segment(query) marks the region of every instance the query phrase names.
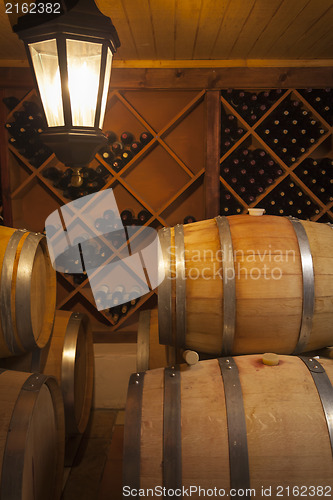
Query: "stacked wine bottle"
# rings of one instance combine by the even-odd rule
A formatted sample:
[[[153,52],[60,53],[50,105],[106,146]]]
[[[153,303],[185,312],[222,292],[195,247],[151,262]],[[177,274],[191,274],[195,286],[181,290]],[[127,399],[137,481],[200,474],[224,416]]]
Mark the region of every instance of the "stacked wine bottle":
[[[308,149],[316,143],[320,137],[324,135],[327,131],[323,125],[306,109],[301,101],[292,97],[288,97],[282,101],[278,107],[270,114],[258,128],[257,131],[266,144],[283,160],[286,165],[290,166],[297,161],[300,156],[306,153]]]
[[[226,112],[222,105],[221,118],[221,157],[237,142],[238,142],[245,133],[246,132],[242,125],[240,124],[235,115]]]
[[[239,202],[230,192],[230,191],[225,188],[223,184],[221,184],[220,187],[220,215],[231,215],[238,214],[242,213],[242,212],[244,208]]]
[[[320,209],[316,203],[303,191],[301,186],[292,178],[288,176],[272,191],[260,202],[260,208],[265,208],[267,213],[273,215],[290,216],[299,218],[304,220],[306,219],[310,219],[320,213]]]
[[[135,213],[132,209],[128,208],[128,209],[123,210],[120,215],[121,216],[121,220],[124,226],[139,225],[145,225],[152,216],[147,210],[142,210],[138,212],[137,217],[135,217]]]
[[[127,163],[132,160],[134,156],[142,150],[144,146],[148,144],[153,138],[152,134],[147,131],[141,132],[139,140],[135,139],[134,135],[130,132],[125,131],[121,133],[119,139],[116,133],[112,131],[108,131],[104,133],[108,137],[108,142],[107,146],[102,148],[99,152],[105,162],[111,166],[115,172],[119,173]]]
[[[257,197],[264,192],[266,188],[274,182],[283,172],[279,165],[275,162],[265,150],[260,148],[251,149],[249,143],[244,143],[227,157],[221,165],[221,175],[238,195],[248,204],[254,202]]]
[[[140,297],[143,293],[139,286],[133,286],[127,291],[123,285],[116,286],[112,293],[107,285],[101,285],[95,295],[96,306],[97,305],[99,309],[108,309],[107,313],[111,316],[111,319],[114,324],[118,323],[121,317],[126,316],[131,308],[133,308],[137,303]]]
[[[311,190],[325,205],[333,201],[333,160],[330,158],[322,158],[316,159],[308,157],[293,171]]]
[[[104,187],[110,174],[107,168],[100,164],[96,168],[84,167],[81,170],[81,182],[79,186],[73,186],[72,183],[73,170],[68,167],[65,171],[53,166],[46,167],[42,172],[43,176],[51,182],[55,188],[63,191],[63,197],[73,200],[98,191]]]
[[[12,111],[10,120],[6,122],[5,127],[10,135],[8,143],[16,149],[18,153],[28,160],[31,165],[37,168],[43,164],[50,156],[52,152],[41,140],[40,135],[46,127],[46,124],[40,108],[35,102],[27,100],[23,102],[21,110],[13,111],[19,104],[19,100],[14,96],[2,99],[7,108]]]
[[[325,120],[328,124],[333,125],[333,89],[329,88],[321,89],[314,89],[309,88],[297,90],[309,103]]]
[[[265,90],[257,93],[241,90],[228,89],[226,90],[222,90],[221,94],[225,100],[229,102],[232,106],[246,122],[252,126],[260,118],[267,112],[274,102],[282,96],[284,92],[282,89]]]

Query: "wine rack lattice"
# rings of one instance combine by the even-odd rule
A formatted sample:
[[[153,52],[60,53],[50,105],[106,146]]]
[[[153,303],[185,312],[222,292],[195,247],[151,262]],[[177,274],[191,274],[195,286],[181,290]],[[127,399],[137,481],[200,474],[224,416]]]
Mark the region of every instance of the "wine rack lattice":
[[[327,222],[333,221],[333,149],[332,145],[333,121],[333,89],[304,89],[272,90],[266,89],[261,91],[229,90],[221,91],[221,144],[220,177],[221,186],[229,191],[245,209],[256,206],[265,208],[267,213],[278,215],[290,215],[303,219]],[[232,213],[233,209],[226,209],[221,200],[221,212]]]
[[[101,171],[102,184],[94,186],[96,179],[90,178],[90,193],[112,187],[120,212],[130,208],[136,216],[144,211],[145,215],[143,223],[158,228],[183,222],[184,217],[190,215],[199,220],[204,218],[204,191],[203,187],[205,142],[204,122],[204,103],[205,91],[126,92],[114,91],[109,94],[104,129],[115,133],[110,143],[119,138],[124,131],[129,131],[136,140],[146,131],[149,139],[131,157],[118,166],[114,164],[115,156],[111,147],[99,152],[83,174],[91,177],[96,170]],[[24,148],[19,148],[10,143],[8,147],[10,152],[11,198],[14,226],[36,231],[43,231],[45,221],[49,214],[72,199],[87,195],[86,188],[68,190],[66,177],[68,170],[49,151],[46,158],[38,158],[34,161]],[[81,273],[74,277],[68,273],[58,273],[58,299],[57,308],[78,310],[89,314],[95,330],[115,330],[121,328],[125,321],[136,313],[139,308],[154,295],[153,290],[134,303],[120,319],[104,310],[97,311],[86,275]],[[37,102],[34,90],[15,105],[8,116],[7,123],[11,123],[29,106]],[[113,252],[107,251],[113,243],[101,236],[102,244],[98,251],[104,255],[104,264],[111,263],[125,242],[120,242],[120,248]],[[92,237],[96,236],[96,225],[88,227],[80,220],[81,232],[86,232]],[[96,212],[96,220],[104,215]]]

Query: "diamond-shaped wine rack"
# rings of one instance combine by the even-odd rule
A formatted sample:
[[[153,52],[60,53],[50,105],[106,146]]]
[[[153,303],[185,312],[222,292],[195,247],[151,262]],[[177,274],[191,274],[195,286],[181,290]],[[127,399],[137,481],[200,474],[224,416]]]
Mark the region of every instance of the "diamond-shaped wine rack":
[[[205,145],[204,114],[204,103],[205,91],[198,92],[181,91],[171,92],[126,92],[114,91],[109,94],[104,130],[113,130],[119,138],[124,130],[130,131],[136,139],[143,131],[147,131],[153,137],[123,167],[116,170],[100,151],[89,166],[93,168],[103,168],[104,179],[102,189],[112,188],[120,211],[129,208],[137,213],[144,208],[151,216],[144,224],[157,228],[182,223],[185,216],[192,215],[198,220],[204,218],[204,194],[203,190]],[[52,179],[45,177],[46,170],[55,167],[66,173],[65,167],[51,153],[45,160],[37,164],[25,158],[11,143],[9,147],[10,153],[11,197],[14,226],[41,232],[44,228],[44,221],[51,212],[70,201],[59,184],[53,184]],[[118,329],[142,304],[153,296],[154,292],[145,295],[117,322],[105,311],[97,311],[87,278],[74,283],[72,275],[58,273],[58,298],[57,309],[71,309],[86,312],[91,316],[95,329]],[[12,122],[14,113],[21,110],[25,102],[36,102],[35,92],[31,91],[10,113],[6,122]],[[118,253],[113,251],[109,256],[106,252],[105,264],[110,263]],[[82,228],[97,236],[95,227]],[[101,238],[105,249],[111,243]]]
[[[220,181],[222,190],[230,193],[236,201],[245,208],[258,206],[266,209],[266,213],[277,215],[291,215],[299,218],[323,222],[332,222],[333,192],[333,89],[267,90],[259,91],[237,90],[226,90],[221,92],[221,142]],[[221,212],[230,213],[225,204],[225,196],[221,192]],[[234,213],[239,211],[239,206],[235,207]]]

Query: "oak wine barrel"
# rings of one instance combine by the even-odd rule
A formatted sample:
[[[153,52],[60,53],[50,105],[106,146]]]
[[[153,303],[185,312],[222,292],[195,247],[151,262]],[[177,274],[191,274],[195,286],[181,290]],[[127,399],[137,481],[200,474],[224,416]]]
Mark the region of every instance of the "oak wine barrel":
[[[140,311],[137,338],[137,371],[144,371],[151,369],[167,366],[176,363],[176,356],[178,361],[178,355],[176,349],[171,346],[166,346],[159,343],[158,324],[158,309]]]
[[[88,316],[77,312],[63,311],[57,311],[56,314],[52,336],[45,349],[39,349],[23,355],[0,360],[0,367],[29,372],[35,371],[54,376],[58,382],[63,395],[66,425],[66,435],[82,434],[86,428],[89,419],[92,401],[94,374],[94,360],[92,335],[90,322]]]
[[[0,357],[12,356],[27,352],[37,347],[41,348],[46,345],[51,335],[54,318],[56,302],[56,274],[52,267],[47,248],[46,239],[42,234],[4,227],[0,227],[0,263],[1,267],[0,286],[1,305],[0,314]]]
[[[137,340],[137,364],[136,368],[138,372],[156,368],[161,368],[186,361],[189,364],[194,364],[200,359],[210,359],[212,356],[200,352],[190,351],[165,345],[159,343],[158,308],[150,310],[144,310],[140,312],[139,317]]]
[[[269,351],[284,354],[297,354],[333,345],[333,229],[332,225],[275,216],[234,215],[161,229],[159,233],[163,256],[159,264],[166,276],[158,290],[160,343],[218,355],[262,353]]]
[[[59,500],[61,495],[64,463],[65,429],[63,402],[61,392],[55,379],[46,375],[0,370],[0,500]]]
[[[123,476],[123,492],[135,495],[135,490],[160,487],[179,492],[193,487],[191,498],[211,497],[213,488],[226,492],[215,496],[255,497],[276,499],[282,496],[311,496],[318,498],[331,493],[333,486],[333,424],[332,415],[333,387],[333,360],[311,358],[307,356],[279,356],[279,364],[273,367],[262,363],[263,355],[248,355],[201,361],[193,366],[182,365],[133,374],[130,379],[125,414]],[[255,494],[244,493],[249,489],[255,489]],[[199,492],[199,486],[209,493]],[[272,492],[263,496],[262,487],[267,492]],[[299,491],[293,494],[294,487]]]

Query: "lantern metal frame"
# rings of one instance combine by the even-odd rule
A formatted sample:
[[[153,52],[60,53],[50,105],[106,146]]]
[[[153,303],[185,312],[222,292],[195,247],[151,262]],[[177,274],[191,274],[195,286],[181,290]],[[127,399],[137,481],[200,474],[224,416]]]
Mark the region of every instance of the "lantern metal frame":
[[[75,6],[60,15],[48,15],[28,14],[19,18],[13,29],[24,43],[37,91],[42,103],[43,102],[29,47],[30,44],[56,39],[59,72],[60,76],[64,126],[49,127],[42,133],[42,139],[55,153],[59,160],[71,168],[87,165],[94,157],[96,153],[108,141],[99,127],[100,121],[102,100],[104,85],[109,85],[105,80],[105,75],[108,50],[110,49],[113,56],[120,44],[117,32],[110,18],[102,14],[93,0],[79,0]],[[67,52],[66,40],[74,40],[102,44],[101,59],[95,118],[93,127],[85,126],[73,126],[68,77]],[[43,106],[43,112],[46,119],[46,114]]]

